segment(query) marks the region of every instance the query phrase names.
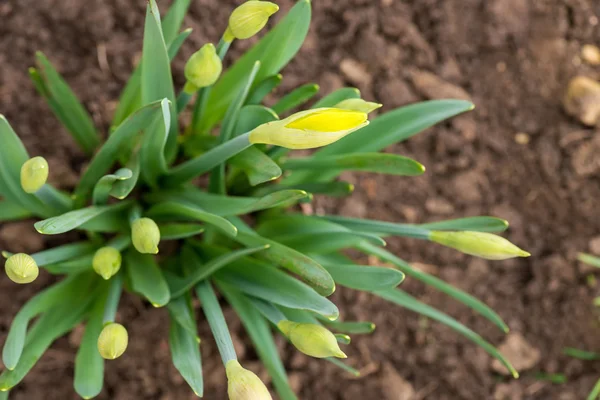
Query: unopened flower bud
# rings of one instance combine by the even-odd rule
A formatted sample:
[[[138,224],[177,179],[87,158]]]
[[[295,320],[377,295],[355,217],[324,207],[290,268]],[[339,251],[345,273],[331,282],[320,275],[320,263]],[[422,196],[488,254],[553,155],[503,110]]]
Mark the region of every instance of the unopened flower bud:
[[[112,247],[106,246],[108,247],[103,247],[97,250],[93,258],[92,264],[94,271],[106,280],[110,279],[113,276],[120,270],[122,260],[121,253],[116,249]]]
[[[188,93],[192,93],[200,88],[213,85],[218,79],[222,71],[222,62],[216,52],[215,45],[208,43],[190,57],[185,66],[184,72],[187,82],[184,90]]]
[[[131,223],[132,237],[132,242],[137,251],[144,254],[158,254],[158,245],[160,241],[160,231],[156,223],[151,218],[140,218]]]
[[[367,114],[383,106],[381,104],[373,102],[369,102],[359,98],[355,99],[347,99],[337,103],[334,107],[339,109],[343,109],[362,112],[367,113]]]
[[[334,334],[324,327],[316,324],[308,323],[299,323],[286,320],[282,320],[277,324],[279,328],[289,339],[296,348],[303,353],[313,357],[320,358],[332,357],[343,358],[347,358],[346,354],[340,349],[338,342]]]
[[[26,193],[35,193],[46,183],[49,173],[49,168],[46,159],[38,156],[39,157],[34,157],[28,160],[22,165],[20,174],[21,186]]]
[[[29,255],[22,253],[11,255],[6,261],[5,266],[5,271],[8,277],[14,282],[20,284],[25,284],[33,282],[39,276],[39,269],[34,259]]]
[[[123,325],[116,323],[108,323],[102,330],[98,339],[97,345],[99,353],[105,359],[112,360],[121,356],[125,351],[128,345],[128,333],[126,329]]]
[[[279,9],[278,5],[274,3],[266,1],[250,0],[235,8],[230,17],[229,24],[224,39],[230,42],[235,38],[240,39],[247,39],[255,35],[265,26],[268,21],[270,16],[276,13]]]
[[[432,231],[430,235],[430,240],[448,247],[453,248],[463,253],[490,260],[503,260],[518,257],[529,257],[530,253],[526,252],[500,236],[489,233],[469,231]]]
[[[230,400],[273,400],[267,388],[257,375],[241,366],[237,360],[231,360],[226,363],[226,373],[228,381],[228,395]]]

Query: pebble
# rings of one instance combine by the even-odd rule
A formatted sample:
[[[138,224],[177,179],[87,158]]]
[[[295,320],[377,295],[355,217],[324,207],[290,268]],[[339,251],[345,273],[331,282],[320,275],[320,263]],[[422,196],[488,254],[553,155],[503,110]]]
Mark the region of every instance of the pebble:
[[[416,394],[415,390],[411,384],[399,374],[391,364],[385,363],[383,370],[383,374],[381,379],[382,383],[381,388],[385,399],[390,400],[416,400]]]
[[[600,64],[600,48],[594,45],[587,44],[582,47],[581,52],[581,58],[587,63],[595,66]]]
[[[571,80],[568,86],[567,92],[563,100],[563,107],[568,114],[576,118],[585,125],[590,126],[595,126],[599,124],[600,120],[600,83],[590,78],[583,76],[577,76]]]
[[[340,69],[345,78],[353,84],[360,86],[369,86],[371,83],[371,74],[367,70],[365,66],[357,61],[352,59],[344,59],[340,64]]]
[[[461,87],[446,81],[434,74],[426,71],[418,70],[414,70],[410,75],[414,86],[423,96],[429,99],[460,99],[470,101],[471,99],[469,94]]]

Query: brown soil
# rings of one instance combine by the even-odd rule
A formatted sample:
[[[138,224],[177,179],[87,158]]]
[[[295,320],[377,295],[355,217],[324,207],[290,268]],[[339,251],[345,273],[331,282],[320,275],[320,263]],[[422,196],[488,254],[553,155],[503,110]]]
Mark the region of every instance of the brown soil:
[[[600,3],[594,0],[546,0],[534,2],[519,0],[317,0],[312,28],[303,50],[285,72],[281,93],[301,83],[318,82],[324,93],[347,84],[360,87],[364,98],[380,100],[389,109],[427,98],[461,97],[474,100],[476,111],[439,126],[390,150],[414,157],[429,168],[424,177],[401,179],[369,175],[349,175],[358,188],[353,196],[335,205],[321,200],[318,205],[344,214],[398,221],[421,222],[449,217],[490,214],[511,220],[510,239],[533,253],[530,259],[492,263],[470,258],[440,247],[410,240],[390,240],[392,251],[473,294],[492,306],[539,354],[517,382],[493,372],[489,355],[447,328],[363,294],[341,290],[334,297],[346,317],[372,319],[379,328],[371,337],[356,337],[348,351],[352,364],[363,370],[363,377],[355,380],[329,364],[308,359],[281,344],[291,381],[303,399],[583,399],[600,375],[600,363],[574,360],[561,354],[565,345],[600,351],[600,333],[591,301],[599,291],[586,279],[591,272],[575,261],[576,252],[599,246],[600,163],[585,162],[600,153],[599,132],[584,127],[565,115],[559,103],[569,78],[579,74],[600,78],[600,67],[589,67],[578,57],[582,44],[600,44]],[[145,1],[0,0],[0,111],[11,121],[32,154],[43,155],[50,161],[54,183],[64,188],[72,188],[84,157],[28,82],[27,71],[36,50],[43,50],[58,67],[92,113],[98,125],[106,128],[121,88],[140,53]],[[171,365],[167,342],[167,317],[165,311],[152,309],[133,296],[126,296],[119,315],[127,323],[133,340],[126,356],[108,364],[103,399],[185,399],[194,397]],[[76,399],[72,389],[73,359],[80,331],[58,341],[11,396],[15,399]],[[201,44],[218,39],[232,5],[240,1],[194,0],[185,25],[195,29],[175,65],[179,79],[184,60]],[[408,279],[403,288],[456,317],[494,343],[501,344],[506,338],[496,328],[446,297]],[[22,287],[0,278],[0,337],[4,337],[14,314],[28,298],[51,280],[43,274],[35,284]],[[0,227],[0,247],[30,253],[56,242],[57,238],[39,238],[29,222]],[[207,399],[225,399],[224,372],[204,321],[201,330]],[[234,313],[227,314],[245,365],[262,370]],[[567,374],[568,382],[559,386],[535,378],[538,372]],[[248,41],[235,44],[234,57],[252,43]],[[294,1],[278,1],[284,13]]]

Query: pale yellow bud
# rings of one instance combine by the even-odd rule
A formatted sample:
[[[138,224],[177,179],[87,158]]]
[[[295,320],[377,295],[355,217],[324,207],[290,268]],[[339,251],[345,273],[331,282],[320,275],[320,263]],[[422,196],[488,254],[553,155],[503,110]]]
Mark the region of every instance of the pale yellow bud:
[[[340,349],[338,342],[334,334],[322,326],[310,323],[298,323],[286,320],[282,320],[277,324],[280,330],[288,337],[291,342],[298,350],[307,355],[318,358],[336,357],[339,358],[347,358],[346,354]]]
[[[118,358],[126,351],[128,344],[128,333],[126,329],[123,325],[116,323],[107,323],[104,327],[99,336],[97,344],[98,350],[101,356],[105,359],[112,360]]]
[[[39,276],[39,269],[34,259],[29,255],[22,253],[11,255],[6,261],[5,266],[5,271],[8,277],[14,282],[20,284],[25,284],[33,282]]]
[[[232,13],[229,20],[229,25],[226,33],[224,37],[226,41],[230,41],[234,38],[241,39],[246,39],[251,37],[258,33],[265,26],[268,21],[270,16],[276,13],[279,9],[278,5],[274,3],[266,1],[249,0],[236,8]]]
[[[159,250],[158,245],[160,241],[160,231],[156,223],[151,218],[140,218],[131,223],[132,237],[132,242],[137,251],[144,254],[157,254]]]
[[[190,57],[185,66],[184,73],[187,80],[186,86],[184,90],[189,93],[193,93],[200,88],[213,85],[218,79],[222,71],[222,62],[216,52],[215,45],[208,43]]]
[[[373,102],[368,102],[359,98],[355,99],[347,99],[340,102],[334,106],[335,108],[363,112],[367,114],[383,106],[381,104]]]
[[[106,280],[110,279],[113,276],[120,270],[122,260],[121,253],[116,249],[112,247],[103,247],[97,250],[93,258],[92,264],[94,271]]]
[[[267,388],[257,375],[241,366],[237,360],[231,360],[226,363],[226,373],[228,381],[228,395],[230,400],[273,400]]]
[[[28,160],[22,165],[20,174],[21,186],[26,193],[35,193],[46,183],[49,173],[49,169],[47,161],[42,157],[37,156]]]
[[[276,145],[291,149],[307,149],[321,147],[332,143],[369,124],[367,113],[333,108],[319,108],[296,113],[284,119],[267,123],[259,126],[252,131],[249,136],[249,141],[254,144],[258,143]]]
[[[430,235],[430,240],[448,247],[453,248],[463,253],[490,260],[503,260],[518,257],[529,257],[531,254],[521,249],[502,237],[490,233],[469,231],[432,231]]]

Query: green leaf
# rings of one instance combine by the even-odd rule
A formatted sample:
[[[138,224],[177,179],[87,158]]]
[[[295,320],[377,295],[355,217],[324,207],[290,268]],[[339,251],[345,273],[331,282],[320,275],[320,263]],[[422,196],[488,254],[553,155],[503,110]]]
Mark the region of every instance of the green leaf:
[[[417,225],[409,224],[401,224],[382,221],[363,219],[331,215],[328,215],[321,217],[325,220],[330,221],[357,232],[367,232],[382,235],[394,235],[427,240],[429,239],[430,231]]]
[[[98,296],[88,318],[84,334],[78,351],[75,359],[74,380],[74,388],[78,395],[85,399],[89,399],[95,397],[100,394],[103,386],[104,374],[104,360],[101,356],[98,350],[98,339],[103,328],[104,310],[108,292],[107,290],[100,296]],[[104,285],[108,290],[108,285]]]
[[[568,347],[567,347],[563,349],[563,354],[567,355],[567,356],[582,360],[590,361],[595,360],[599,360],[600,358],[600,354],[595,352],[586,351],[574,348]]]
[[[100,143],[100,138],[94,126],[93,120],[76,96],[65,81],[48,60],[43,53],[37,51],[36,56],[37,72],[36,85],[39,91],[39,85],[43,85],[43,89],[39,92],[49,102],[50,106],[57,117],[65,126],[69,131],[75,140],[86,153],[92,153]]]
[[[268,76],[258,83],[256,85],[249,95],[246,103],[249,105],[257,105],[261,103],[267,95],[273,91],[277,86],[279,86],[283,78],[281,74],[275,74],[277,75]]]
[[[133,250],[129,250],[125,255],[125,261],[132,290],[143,296],[155,307],[161,307],[165,305],[169,302],[170,296],[169,288],[159,267],[154,260],[153,255],[141,254]]]
[[[80,242],[78,243],[72,243],[56,247],[33,254],[31,256],[39,267],[61,262],[92,253],[96,250],[97,246],[89,242]]]
[[[174,0],[162,21],[162,29],[165,42],[170,43],[175,40],[182,25],[185,16],[188,10],[191,0]]]
[[[362,171],[395,175],[404,176],[417,176],[424,173],[425,167],[421,164],[409,158],[393,154],[381,153],[356,153],[349,154],[316,158],[311,157],[286,159],[282,164],[282,168],[286,169],[297,170],[301,169],[316,170],[339,169],[355,171]]]
[[[300,106],[308,101],[312,98],[318,93],[319,89],[319,85],[315,84],[306,84],[295,89],[291,92],[281,98],[272,108],[274,112],[280,115],[295,108]]]
[[[392,144],[400,142],[446,119],[473,109],[473,104],[467,101],[459,100],[432,100],[403,107],[384,114],[378,117],[367,126],[336,142],[317,151],[313,157],[321,157],[353,153],[376,152],[381,150]],[[330,170],[328,171],[318,171],[302,172],[291,176],[288,183],[309,182],[315,181],[324,182],[328,181],[340,174],[341,170]]]
[[[64,233],[77,228],[94,218],[116,210],[121,210],[131,205],[131,202],[122,202],[111,205],[103,206],[93,206],[73,211],[54,217],[39,221],[34,224],[35,229],[40,233],[43,234],[51,235]]]
[[[232,306],[240,318],[260,358],[267,369],[271,377],[276,390],[281,400],[296,400],[297,398],[290,386],[284,366],[278,353],[277,348],[267,322],[261,315],[252,305],[245,296],[238,292],[231,286],[222,283],[218,283],[218,287],[227,300]]]
[[[355,322],[331,321],[323,319],[323,323],[333,330],[337,332],[348,334],[368,334],[372,333],[375,329],[375,324],[371,322],[365,322],[361,321]]]
[[[72,274],[91,270],[94,252],[90,252],[90,253],[77,258],[52,264],[45,265],[45,269],[49,272],[55,274]],[[120,251],[122,251],[131,245],[131,238],[129,234],[121,236],[117,236],[106,243],[105,246],[113,247]]]
[[[168,143],[170,137],[169,128],[171,124],[171,116],[170,112],[169,101],[165,98],[161,103],[162,116],[152,123],[146,132],[144,139],[141,144],[140,155],[141,174],[145,181],[150,185],[155,187],[159,178],[166,173],[168,169],[165,157],[165,147]]]
[[[228,267],[216,272],[215,278],[230,285],[247,294],[270,302],[292,308],[312,311],[331,319],[336,319],[339,314],[337,307],[331,301],[319,294],[312,288],[273,266],[247,258],[231,263]],[[205,246],[203,250],[210,254],[220,254],[223,250],[210,249]]]
[[[178,112],[175,108],[176,100],[171,71],[169,55],[162,31],[159,11],[155,0],[149,0],[146,15],[141,66],[141,94],[142,104],[148,104],[155,101],[165,99],[169,99],[169,115],[176,116]],[[166,160],[163,165],[163,157],[170,161],[175,155],[177,143],[178,125],[178,118],[170,118],[169,122],[165,117],[164,122],[168,124],[168,136],[164,132],[165,128],[163,123],[154,124],[148,127],[150,134],[144,142],[150,142],[150,144],[142,147],[142,175],[146,173],[144,168],[148,165],[143,160],[158,156],[160,168],[166,168]],[[164,149],[159,153],[143,154],[151,150]]]
[[[205,114],[209,118],[203,118],[203,125],[200,130],[206,132],[223,117],[229,105],[244,83],[246,75],[257,60],[262,63],[254,82],[262,82],[265,78],[277,74],[294,56],[300,48],[306,36],[310,24],[311,8],[309,0],[300,0],[281,21],[250,50],[243,55],[221,78],[213,87]]]
[[[6,222],[15,221],[32,217],[32,214],[26,209],[18,205],[6,200],[0,200],[0,222]]]
[[[79,183],[74,193],[74,197],[79,205],[84,204],[97,181],[110,170],[113,165],[117,160],[122,147],[130,143],[139,132],[147,128],[162,112],[161,101],[157,101],[143,107],[127,118],[112,134],[96,154],[83,174]]]
[[[129,169],[125,168],[121,168],[113,174],[109,174],[102,177],[96,184],[93,191],[92,198],[93,204],[96,206],[105,205],[107,202],[114,185],[116,182],[123,181],[133,178],[133,172]]]
[[[208,193],[196,188],[188,187],[182,190],[164,191],[146,196],[146,200],[156,203],[160,203],[173,201],[178,202],[185,202],[197,205],[213,214],[221,216],[226,216],[247,214],[258,211],[282,206],[307,197],[307,193],[299,190],[285,190],[272,193],[262,197],[246,197],[226,196]]]
[[[163,224],[159,224],[159,228],[161,235],[161,240],[175,240],[182,239],[198,235],[204,231],[204,226],[200,224],[188,223],[167,223]]]
[[[589,265],[600,268],[600,258],[594,256],[589,254],[583,253],[579,253],[577,257],[578,260]]]
[[[496,325],[504,332],[508,332],[509,328],[499,315],[488,306],[479,300],[467,293],[453,286],[448,284],[440,279],[411,267],[410,265],[387,251],[367,243],[363,243],[356,248],[366,253],[374,255],[383,260],[392,264],[408,276],[416,279],[450,296],[469,307]]]
[[[52,215],[52,211],[37,198],[33,195],[25,193],[22,189],[20,183],[20,171],[22,166],[29,158],[26,149],[4,116],[0,114],[0,155],[0,195],[13,204],[17,204],[36,216],[45,217]]]
[[[478,216],[474,217],[470,217],[427,223],[418,225],[421,227],[432,230],[455,230],[459,231],[461,230],[485,232],[503,232],[508,228],[509,224],[506,220],[494,217],[484,216]]]
[[[229,236],[234,237],[237,235],[237,228],[224,218],[206,211],[201,208],[190,203],[172,201],[168,201],[156,205],[150,208],[146,214],[150,217],[156,218],[159,220],[162,218],[169,218],[170,221],[173,218],[188,220],[203,221],[216,227]]]
[[[327,95],[320,100],[314,104],[312,108],[324,108],[333,107],[342,101],[349,99],[356,99],[360,98],[360,92],[357,88],[344,87],[346,88],[341,88]]]
[[[396,288],[404,279],[404,274],[397,270],[389,268],[349,264],[343,265],[330,265],[322,264],[325,269],[330,273],[336,283],[355,290],[370,291],[389,289]]]
[[[171,298],[176,298],[182,295],[203,280],[208,278],[220,269],[243,257],[265,250],[269,246],[259,246],[254,248],[242,249],[228,252],[212,259],[206,263],[202,263],[200,259],[191,248],[187,247],[184,248],[185,261],[193,265],[190,269],[191,273],[182,279],[168,279],[171,293]]]
[[[169,332],[169,347],[171,351],[172,360],[175,367],[197,396],[202,398],[204,389],[203,385],[202,368],[199,345],[199,341],[196,330],[196,322],[186,300],[183,297],[170,302],[168,306],[171,317]],[[178,307],[177,317],[174,316],[173,303],[179,303]]]
[[[121,208],[116,207],[98,216],[91,219],[87,222],[79,227],[79,229],[90,232],[105,233],[128,232],[130,228],[128,220],[128,216],[130,207],[128,205],[127,207]],[[126,200],[131,204],[131,200]],[[113,205],[122,204],[120,203],[116,203]]]
[[[486,341],[479,335],[451,317],[443,313],[428,305],[423,303],[399,289],[388,289],[372,292],[376,295],[388,301],[442,323],[453,329],[475,343],[503,364],[514,377],[518,378],[519,374],[505,357],[492,345]]]
[[[594,386],[592,390],[589,395],[588,394],[587,400],[597,400],[600,396],[600,379],[599,379]]]
[[[319,264],[307,256],[297,251],[272,240],[261,237],[257,235],[239,231],[235,240],[249,247],[265,245],[270,245],[269,249],[266,250],[257,255],[260,258],[282,267],[297,275],[313,288],[315,291],[324,296],[328,296],[335,291],[335,284],[329,273]]]
[[[0,400],[8,400],[9,398],[9,391],[0,391]]]
[[[115,181],[112,185],[109,195],[120,200],[124,199],[132,192],[136,185],[138,181],[140,173],[140,161],[139,157],[136,152],[129,160],[125,169],[131,170],[131,177],[127,179]]]

